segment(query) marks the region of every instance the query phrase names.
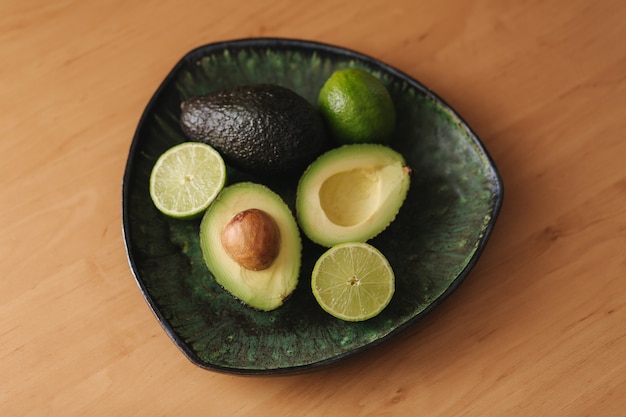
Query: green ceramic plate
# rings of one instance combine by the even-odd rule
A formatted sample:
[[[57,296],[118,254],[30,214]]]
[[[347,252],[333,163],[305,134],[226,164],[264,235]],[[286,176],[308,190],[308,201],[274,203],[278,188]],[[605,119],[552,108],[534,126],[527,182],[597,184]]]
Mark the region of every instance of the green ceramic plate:
[[[270,374],[303,371],[329,364],[379,344],[414,323],[440,303],[463,281],[477,261],[493,228],[502,203],[503,191],[501,179],[491,159],[477,137],[455,111],[420,83],[397,70],[368,56],[334,46],[306,41],[281,39],[244,39],[204,46],[190,52],[175,66],[152,97],[141,118],[131,145],[123,181],[123,231],[130,267],[148,304],[171,339],[192,362],[203,368],[237,374]],[[297,289],[284,306],[272,312],[258,312],[242,305],[218,286],[203,263],[198,239],[199,221],[183,221],[166,218],[157,211],[150,200],[148,179],[154,162],[169,147],[187,140],[179,127],[180,102],[190,96],[238,85],[264,82],[278,84],[292,89],[314,103],[322,85],[334,70],[348,67],[364,68],[379,76],[390,90],[397,109],[397,128],[391,146],[402,153],[413,170],[412,184],[406,202],[394,223],[371,242],[387,256],[395,272],[397,289],[389,306],[377,317],[361,323],[343,322],[328,315],[318,306],[310,290],[310,271],[323,249],[305,240],[301,276]],[[293,207],[297,177],[285,184],[269,184]],[[252,179],[231,170],[230,182]]]

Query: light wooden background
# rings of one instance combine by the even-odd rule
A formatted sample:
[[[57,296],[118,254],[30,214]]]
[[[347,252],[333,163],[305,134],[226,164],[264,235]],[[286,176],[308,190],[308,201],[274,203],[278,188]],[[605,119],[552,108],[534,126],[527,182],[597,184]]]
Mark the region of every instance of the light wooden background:
[[[0,416],[547,416],[626,416],[626,1],[542,0],[516,1],[488,0],[306,1],[277,0],[231,1],[86,1],[0,0]],[[481,261],[458,291],[427,318],[384,345],[334,367],[303,375],[269,378],[239,377],[203,371],[186,360],[160,327],[142,298],[127,265],[121,234],[121,180],[130,142],[144,106],[169,70],[190,49],[209,42],[257,36],[277,36],[317,40],[355,49],[383,60],[420,80],[456,108],[483,140],[500,169],[507,191],[499,222]]]

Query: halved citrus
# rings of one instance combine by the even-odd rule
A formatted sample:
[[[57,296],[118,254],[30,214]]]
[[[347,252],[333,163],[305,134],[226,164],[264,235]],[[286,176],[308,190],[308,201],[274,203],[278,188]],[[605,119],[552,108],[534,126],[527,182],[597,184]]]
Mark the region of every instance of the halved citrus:
[[[226,171],[225,164],[220,154],[212,147],[204,143],[184,142],[169,149],[158,158],[152,170],[150,178],[150,195],[156,207],[164,214],[176,218],[195,218],[204,212],[225,185],[226,179]]]
[[[317,261],[313,269],[311,285],[313,294],[320,305],[324,310],[333,316],[346,321],[361,321],[369,319],[379,314],[390,302],[395,290],[395,280],[393,271],[386,257],[377,249],[370,244],[357,242],[339,244],[326,251]]]

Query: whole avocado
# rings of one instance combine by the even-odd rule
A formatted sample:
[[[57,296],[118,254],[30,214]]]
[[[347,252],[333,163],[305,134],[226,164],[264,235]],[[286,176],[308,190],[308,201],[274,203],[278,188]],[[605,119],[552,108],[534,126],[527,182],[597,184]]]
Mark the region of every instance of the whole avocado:
[[[227,162],[234,167],[248,173],[263,177],[275,177],[299,175],[314,159],[327,149],[329,141],[323,120],[315,108],[307,100],[290,89],[272,84],[257,84],[236,87],[190,98],[181,104],[181,126],[183,131],[190,139],[207,143],[219,151]]]

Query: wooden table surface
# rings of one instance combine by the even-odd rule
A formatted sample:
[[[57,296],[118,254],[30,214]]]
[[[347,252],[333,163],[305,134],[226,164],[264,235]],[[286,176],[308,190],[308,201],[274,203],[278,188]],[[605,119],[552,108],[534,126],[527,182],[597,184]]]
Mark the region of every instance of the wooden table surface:
[[[268,0],[240,1],[0,1],[0,260],[0,416],[409,416],[626,416],[626,2],[616,1],[378,0],[361,2]],[[188,50],[215,41],[266,36],[288,37],[320,41],[354,49],[380,59],[420,80],[455,108],[482,139],[502,174],[506,192],[500,218],[482,258],[460,289],[424,319],[377,348],[316,372],[279,377],[243,377],[201,370],[185,358],[158,324],[136,285],[128,265],[121,233],[121,181],[131,140],[142,111],[162,79]]]

